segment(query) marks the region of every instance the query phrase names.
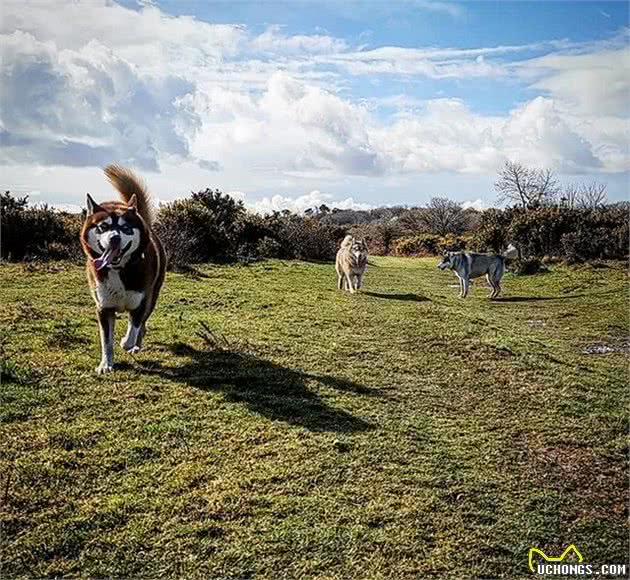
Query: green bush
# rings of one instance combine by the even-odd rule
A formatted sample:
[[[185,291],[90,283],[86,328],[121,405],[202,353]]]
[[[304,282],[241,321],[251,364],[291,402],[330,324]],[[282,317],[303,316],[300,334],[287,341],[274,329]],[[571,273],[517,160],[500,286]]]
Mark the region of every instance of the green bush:
[[[283,253],[283,249],[281,244],[276,239],[266,236],[258,241],[256,248],[256,252],[259,257],[264,258],[278,258],[282,257]]]
[[[8,191],[0,195],[0,208],[1,234],[0,255],[3,259],[14,261],[39,259],[43,260],[54,259],[76,259],[82,256],[79,240],[79,236],[82,220],[81,216],[59,212],[45,205],[28,207],[28,197],[18,198],[13,196]]]
[[[470,246],[482,251],[503,251],[510,242],[517,247],[524,258],[558,258],[572,262],[596,259],[622,259],[628,255],[629,215],[627,208],[620,206],[608,206],[600,208],[575,209],[556,207],[543,207],[535,209],[509,208],[505,210],[488,210],[482,214],[478,230],[473,234]]]
[[[276,227],[274,236],[284,249],[284,257],[305,260],[333,260],[336,254],[338,243],[346,235],[346,228],[339,226],[323,224],[318,219],[290,214],[291,215],[274,216],[270,218]]]
[[[433,255],[438,253],[438,246],[440,242],[440,236],[433,234],[419,234],[415,236],[402,238],[395,241],[394,246],[394,254],[402,256],[409,256],[414,255],[418,256],[427,255]]]
[[[493,208],[482,212],[479,221],[477,229],[473,232],[468,247],[474,251],[487,252],[499,252],[504,250],[512,241],[508,239],[508,230],[513,218],[514,210],[510,208],[503,210]]]
[[[439,238],[437,246],[437,253],[441,254],[445,252],[456,251],[460,251],[466,249],[465,240],[461,236],[457,236],[453,234],[448,234]]]
[[[467,248],[470,241],[470,236],[458,236],[451,234],[444,236],[440,236],[433,234],[419,234],[414,236],[401,238],[394,242],[394,254],[401,256],[414,256],[437,255],[447,251],[459,251]]]
[[[508,265],[508,270],[517,275],[532,275],[544,270],[541,259],[537,258],[526,258],[528,259],[515,260]]]
[[[167,254],[169,267],[174,270],[185,270],[192,264],[206,262],[210,258],[209,237],[205,232],[212,221],[213,217],[208,209],[187,198],[186,200],[178,200],[162,206],[159,211],[155,229],[157,235],[161,241]]]

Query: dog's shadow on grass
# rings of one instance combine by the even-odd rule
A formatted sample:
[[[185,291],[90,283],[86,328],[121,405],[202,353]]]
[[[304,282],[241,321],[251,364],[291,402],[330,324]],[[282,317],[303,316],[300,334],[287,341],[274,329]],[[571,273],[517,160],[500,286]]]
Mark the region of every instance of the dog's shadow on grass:
[[[422,302],[426,301],[430,301],[430,299],[424,296],[418,294],[410,293],[399,294],[395,293],[390,294],[367,291],[363,294],[374,297],[393,300],[408,301]]]
[[[355,417],[346,411],[330,406],[309,386],[318,383],[339,391],[343,391],[365,396],[379,396],[380,391],[343,379],[327,375],[318,375],[282,366],[249,353],[236,352],[229,350],[199,350],[185,343],[159,344],[178,357],[186,358],[182,365],[166,366],[157,361],[144,361],[141,365],[143,373],[153,374],[206,391],[223,391],[226,401],[244,403],[255,412],[274,420],[278,420],[304,427],[312,431],[358,432],[372,429],[373,425],[362,419]]]
[[[504,303],[515,302],[526,302],[549,301],[561,301],[589,297],[598,297],[618,294],[620,291],[616,289],[602,292],[584,293],[577,294],[541,297],[539,296],[507,296],[505,297],[501,296],[492,301],[497,303],[506,302]]]
[[[554,301],[572,298],[578,298],[581,296],[555,297],[556,296],[548,297],[540,297],[532,296],[528,297],[522,296],[508,296],[504,297],[500,296],[492,300],[494,304],[495,303],[525,302],[550,301]]]

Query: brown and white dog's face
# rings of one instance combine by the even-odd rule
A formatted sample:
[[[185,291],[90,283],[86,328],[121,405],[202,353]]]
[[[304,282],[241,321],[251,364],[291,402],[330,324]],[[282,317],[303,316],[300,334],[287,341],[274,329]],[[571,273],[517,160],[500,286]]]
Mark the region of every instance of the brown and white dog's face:
[[[141,251],[147,242],[146,227],[136,210],[136,201],[133,197],[128,204],[117,202],[109,202],[98,205],[88,194],[87,199],[88,215],[83,227],[81,239],[84,249],[93,262],[94,268],[98,271],[108,267],[118,268],[124,266],[135,252]]]

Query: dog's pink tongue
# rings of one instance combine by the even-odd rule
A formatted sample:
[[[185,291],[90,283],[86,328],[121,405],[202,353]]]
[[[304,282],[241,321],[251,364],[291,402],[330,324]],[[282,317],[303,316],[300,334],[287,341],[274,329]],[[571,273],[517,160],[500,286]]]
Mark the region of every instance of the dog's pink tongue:
[[[94,260],[94,264],[97,271],[99,271],[110,264],[120,253],[120,247],[115,248],[109,248],[98,258]]]

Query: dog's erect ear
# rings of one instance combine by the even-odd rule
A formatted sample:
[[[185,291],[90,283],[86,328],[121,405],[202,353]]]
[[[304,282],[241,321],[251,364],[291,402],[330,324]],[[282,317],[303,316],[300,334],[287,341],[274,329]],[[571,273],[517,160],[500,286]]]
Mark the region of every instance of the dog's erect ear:
[[[87,211],[88,215],[91,215],[97,212],[102,211],[103,211],[103,208],[95,202],[88,192],[86,195],[86,199]]]
[[[137,209],[137,198],[135,194],[133,194],[127,203],[128,209],[136,211]]]

